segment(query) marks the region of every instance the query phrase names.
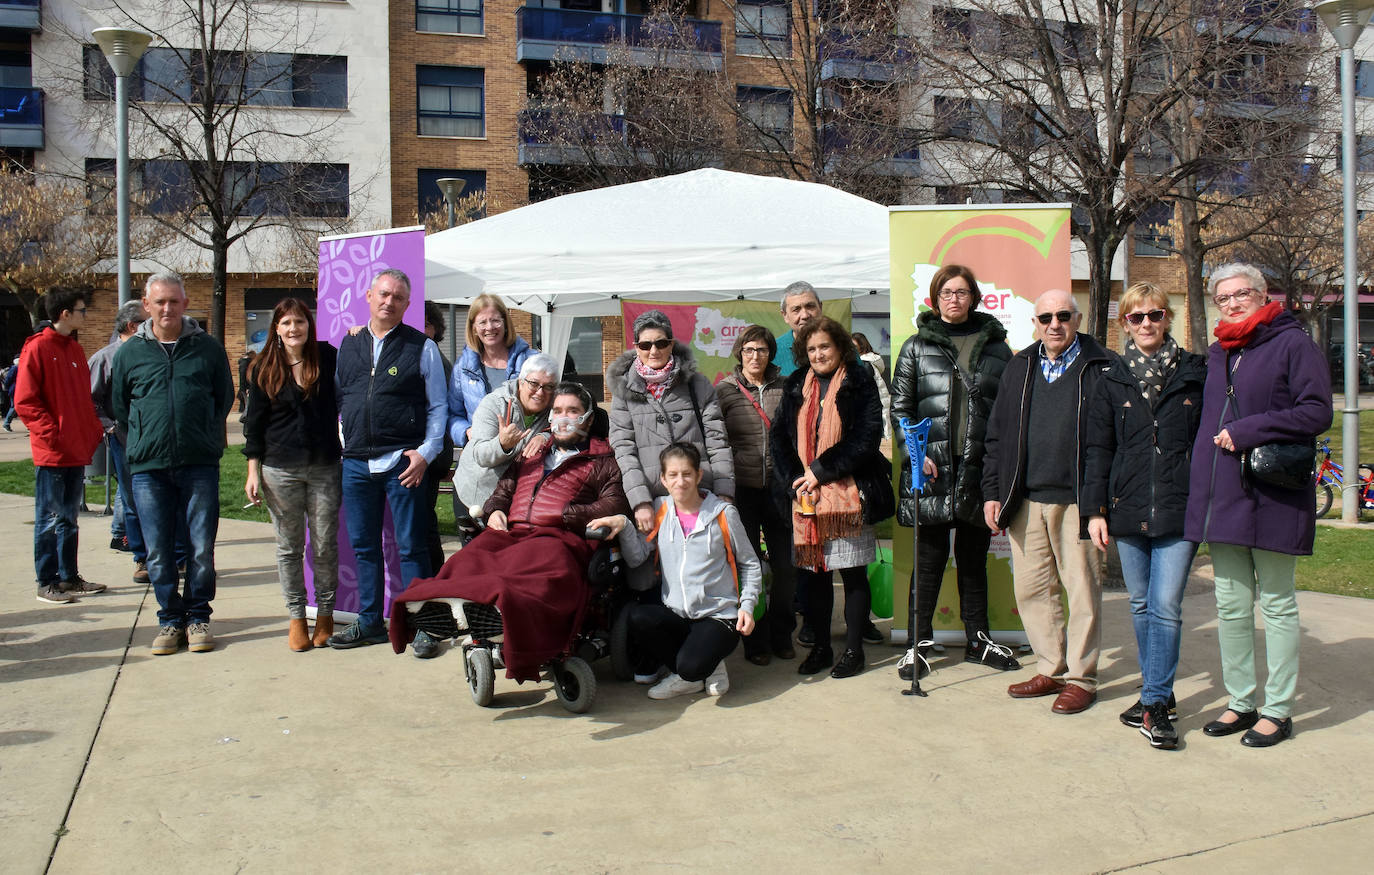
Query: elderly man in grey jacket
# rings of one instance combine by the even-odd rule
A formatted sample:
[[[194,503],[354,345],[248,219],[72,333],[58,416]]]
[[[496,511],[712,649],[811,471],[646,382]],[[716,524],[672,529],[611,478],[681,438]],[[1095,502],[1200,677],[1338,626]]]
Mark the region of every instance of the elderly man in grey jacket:
[[[505,470],[521,454],[530,457],[541,451],[548,440],[548,413],[558,381],[558,366],[549,355],[538,353],[527,358],[521,368],[519,377],[497,387],[481,401],[474,414],[467,444],[461,456],[455,479],[455,488],[460,499],[475,517],[491,495]]]

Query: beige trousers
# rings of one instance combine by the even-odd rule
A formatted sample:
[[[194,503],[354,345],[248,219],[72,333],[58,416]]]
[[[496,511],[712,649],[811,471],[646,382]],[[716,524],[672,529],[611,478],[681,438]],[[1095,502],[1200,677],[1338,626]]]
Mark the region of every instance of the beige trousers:
[[[1096,691],[1100,638],[1099,616],[1102,602],[1099,555],[1089,540],[1080,540],[1080,519],[1076,505],[1047,504],[1026,500],[1010,522],[1008,532],[1012,554],[1015,599],[1029,642],[1037,658],[1037,673]],[[1067,593],[1069,613],[1066,629],[1061,593]]]

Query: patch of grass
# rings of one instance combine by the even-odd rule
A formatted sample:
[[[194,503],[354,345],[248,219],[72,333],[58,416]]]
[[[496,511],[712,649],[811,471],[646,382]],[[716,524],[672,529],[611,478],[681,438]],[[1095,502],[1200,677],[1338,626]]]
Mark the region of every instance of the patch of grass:
[[[1364,598],[1374,598],[1374,576],[1370,572],[1369,558],[1374,554],[1374,532],[1366,530],[1317,526],[1313,556],[1299,558],[1297,565],[1297,589]]]

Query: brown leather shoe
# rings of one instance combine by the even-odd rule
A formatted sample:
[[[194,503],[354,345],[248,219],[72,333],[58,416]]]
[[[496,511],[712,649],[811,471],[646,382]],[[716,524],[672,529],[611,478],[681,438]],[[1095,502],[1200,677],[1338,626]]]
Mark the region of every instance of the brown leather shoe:
[[[1064,689],[1064,684],[1047,676],[1038,674],[1030,680],[1008,686],[1008,695],[1014,698],[1033,698],[1056,694]]]
[[[293,619],[289,620],[288,641],[289,648],[293,651],[298,652],[308,651],[312,647],[307,622],[305,618]]]
[[[1092,706],[1096,700],[1096,693],[1079,686],[1070,684],[1065,686],[1056,699],[1052,707],[1052,712],[1060,714],[1074,714],[1082,712]]]
[[[333,615],[317,616],[312,642],[315,647],[325,647],[329,638],[334,633],[334,622]]]

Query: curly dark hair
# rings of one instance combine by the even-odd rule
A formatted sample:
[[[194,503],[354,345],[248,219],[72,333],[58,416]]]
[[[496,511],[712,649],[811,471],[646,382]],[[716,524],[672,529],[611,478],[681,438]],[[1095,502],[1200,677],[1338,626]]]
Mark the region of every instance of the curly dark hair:
[[[800,369],[809,368],[809,360],[806,353],[806,348],[809,338],[816,333],[821,332],[827,334],[842,356],[842,361],[846,367],[853,366],[858,360],[858,353],[849,331],[837,321],[827,316],[821,315],[804,323],[801,328],[797,330],[792,349],[794,364]]]

